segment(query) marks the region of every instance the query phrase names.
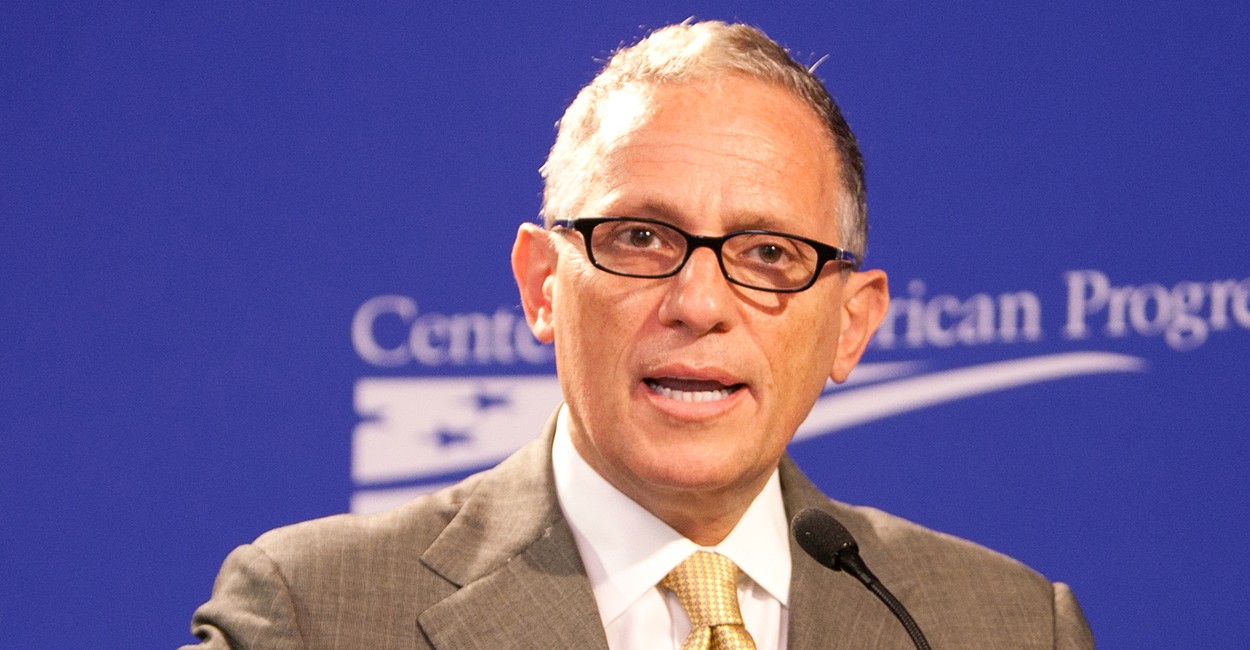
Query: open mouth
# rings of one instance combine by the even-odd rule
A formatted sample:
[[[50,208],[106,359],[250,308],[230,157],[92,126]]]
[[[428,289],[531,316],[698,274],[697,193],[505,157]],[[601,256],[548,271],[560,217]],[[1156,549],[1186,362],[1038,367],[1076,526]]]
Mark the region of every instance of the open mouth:
[[[728,385],[712,380],[702,380],[665,377],[643,379],[647,386],[655,393],[665,398],[685,402],[712,402],[726,399],[735,392],[745,387],[743,383]]]

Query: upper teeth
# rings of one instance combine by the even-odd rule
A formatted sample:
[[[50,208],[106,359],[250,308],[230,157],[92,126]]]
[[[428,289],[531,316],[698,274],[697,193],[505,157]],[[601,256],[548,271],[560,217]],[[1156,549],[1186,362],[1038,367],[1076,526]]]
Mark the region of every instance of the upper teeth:
[[[688,402],[704,402],[721,400],[727,398],[731,392],[729,389],[723,389],[699,391],[688,391],[672,389],[658,384],[652,384],[655,391],[665,398]]]

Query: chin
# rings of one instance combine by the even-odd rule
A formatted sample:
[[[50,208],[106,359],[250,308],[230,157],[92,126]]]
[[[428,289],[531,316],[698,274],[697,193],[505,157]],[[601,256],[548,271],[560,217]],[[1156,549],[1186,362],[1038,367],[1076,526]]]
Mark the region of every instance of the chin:
[[[674,490],[697,492],[724,489],[740,483],[750,472],[738,462],[730,462],[716,458],[705,452],[684,453],[676,452],[654,459],[644,468],[639,468],[636,474],[646,482],[658,487],[663,487]]]

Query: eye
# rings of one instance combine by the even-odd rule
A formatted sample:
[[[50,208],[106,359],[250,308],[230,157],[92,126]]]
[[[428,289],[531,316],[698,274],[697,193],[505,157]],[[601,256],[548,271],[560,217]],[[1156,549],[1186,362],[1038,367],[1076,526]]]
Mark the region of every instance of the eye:
[[[754,269],[758,272],[788,272],[809,268],[814,265],[816,253],[810,246],[798,240],[777,233],[742,233],[733,237],[727,241],[724,251],[730,263]]]
[[[742,256],[745,261],[761,265],[776,266],[791,264],[797,260],[796,252],[793,245],[786,240],[766,239],[757,239],[743,250]]]
[[[758,246],[753,250],[753,255],[760,261],[769,264],[775,264],[783,262],[787,256],[787,252],[780,246],[774,243],[766,243]]]
[[[642,226],[634,226],[626,229],[618,235],[621,241],[628,246],[636,248],[648,248],[657,245],[657,236],[653,229]]]
[[[677,238],[671,232],[664,228],[651,223],[623,221],[614,223],[603,229],[602,236],[600,243],[622,252],[640,252],[649,251],[654,252],[675,247]]]

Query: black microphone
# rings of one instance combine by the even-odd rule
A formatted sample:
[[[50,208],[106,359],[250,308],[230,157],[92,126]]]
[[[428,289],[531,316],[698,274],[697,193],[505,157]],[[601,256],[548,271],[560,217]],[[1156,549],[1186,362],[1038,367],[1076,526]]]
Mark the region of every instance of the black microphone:
[[[850,532],[830,514],[816,508],[807,508],[796,514],[792,521],[792,532],[800,547],[819,563],[835,571],[844,571],[854,576],[884,603],[902,624],[918,650],[931,650],[919,627],[903,605],[887,590],[867,567],[860,556],[858,546]]]

